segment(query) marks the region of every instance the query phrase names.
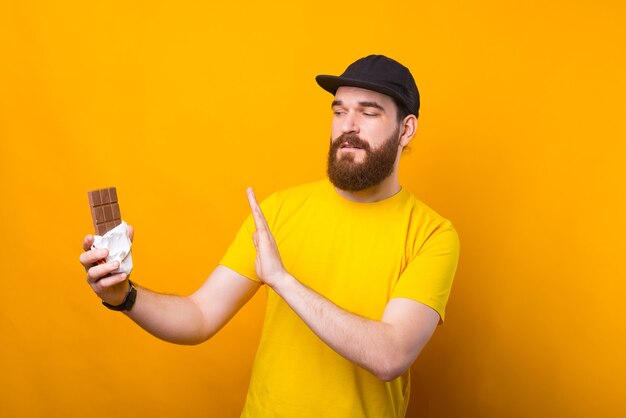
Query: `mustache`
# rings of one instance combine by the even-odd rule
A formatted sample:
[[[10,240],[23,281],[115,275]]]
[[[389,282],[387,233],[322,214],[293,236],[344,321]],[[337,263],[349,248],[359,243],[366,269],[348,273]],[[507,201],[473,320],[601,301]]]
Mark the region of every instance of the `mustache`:
[[[369,151],[370,147],[369,143],[361,139],[357,134],[353,133],[348,133],[346,134],[342,134],[333,141],[332,146],[333,149],[337,149],[344,145],[364,149],[365,151]]]

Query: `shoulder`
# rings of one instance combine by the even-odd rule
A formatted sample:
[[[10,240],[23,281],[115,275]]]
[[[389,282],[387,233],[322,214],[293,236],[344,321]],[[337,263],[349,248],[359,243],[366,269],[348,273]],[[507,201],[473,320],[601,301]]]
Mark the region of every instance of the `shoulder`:
[[[409,229],[411,234],[417,239],[415,250],[419,250],[426,242],[441,241],[447,242],[451,246],[458,247],[458,234],[452,222],[429,206],[413,194],[407,191],[409,195],[406,201],[406,205],[405,209],[410,217]]]
[[[411,192],[407,190],[405,190],[408,196],[405,201],[406,203],[406,209],[409,210],[412,217],[421,218],[425,222],[437,224],[448,224],[452,226],[450,221],[428,205]]]

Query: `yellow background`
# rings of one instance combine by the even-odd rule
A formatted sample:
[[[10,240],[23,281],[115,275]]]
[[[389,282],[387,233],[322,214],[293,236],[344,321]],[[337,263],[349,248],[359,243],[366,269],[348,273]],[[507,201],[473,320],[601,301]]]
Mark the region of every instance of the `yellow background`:
[[[189,293],[202,283],[222,255],[247,212],[244,189],[252,184],[261,198],[277,189],[324,177],[330,118],[330,97],[313,82],[317,73],[339,74],[351,61],[371,53],[384,53],[410,66],[423,96],[419,131],[401,165],[401,182],[456,225],[462,241],[461,260],[445,323],[415,365],[410,417],[626,417],[624,278],[626,116],[626,9],[622,1],[383,1],[219,2],[39,2],[11,0],[0,2],[0,417],[235,417],[241,411],[265,305],[263,291],[212,341],[196,347],[174,346],[152,338],[123,316],[105,310],[86,284],[78,258],[83,237],[92,230],[86,190],[116,185],[124,219],[136,227],[133,276],[139,284],[164,292]]]

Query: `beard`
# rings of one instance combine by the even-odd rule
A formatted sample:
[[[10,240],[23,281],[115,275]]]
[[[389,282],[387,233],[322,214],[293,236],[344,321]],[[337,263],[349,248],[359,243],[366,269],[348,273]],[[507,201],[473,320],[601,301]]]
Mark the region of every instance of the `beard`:
[[[361,191],[374,186],[378,185],[392,174],[397,157],[399,142],[399,129],[398,129],[378,148],[372,151],[369,143],[360,139],[355,133],[343,134],[334,141],[331,141],[328,157],[328,164],[327,173],[332,184],[342,190],[353,192]],[[355,162],[353,154],[345,154],[338,158],[338,152],[343,144],[359,148],[365,152],[365,159],[361,162]]]

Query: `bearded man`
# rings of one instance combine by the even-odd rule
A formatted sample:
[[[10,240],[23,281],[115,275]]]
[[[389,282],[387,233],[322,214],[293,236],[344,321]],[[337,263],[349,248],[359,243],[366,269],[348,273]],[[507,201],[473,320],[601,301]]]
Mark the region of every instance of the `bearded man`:
[[[122,311],[143,328],[162,339],[181,344],[197,344],[210,338],[264,285],[268,286],[268,299],[263,331],[254,366],[242,417],[404,417],[408,405],[410,385],[409,369],[443,318],[458,259],[458,237],[450,222],[436,213],[399,185],[398,168],[401,153],[415,134],[420,103],[418,89],[408,68],[382,55],[370,55],[351,64],[341,76],[320,75],[316,79],[320,86],[334,95],[330,147],[328,157],[328,179],[276,192],[259,205],[251,189],[246,192],[252,213],[244,223],[216,269],[196,292],[186,297],[159,294],[131,284],[126,274],[110,274],[119,267],[117,263],[98,263],[108,255],[105,249],[90,250],[94,237],[86,236],[81,261],[87,271],[87,282],[107,306]]]

